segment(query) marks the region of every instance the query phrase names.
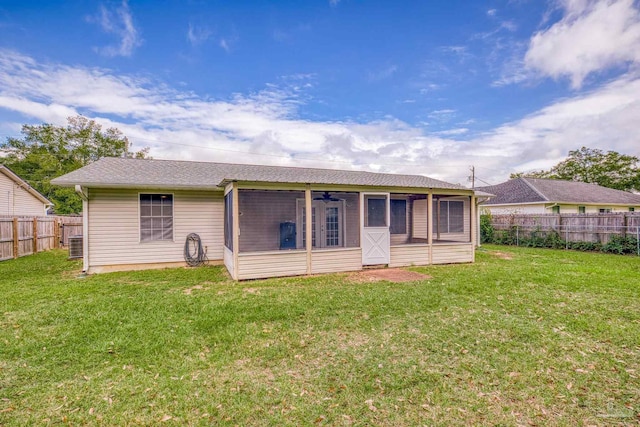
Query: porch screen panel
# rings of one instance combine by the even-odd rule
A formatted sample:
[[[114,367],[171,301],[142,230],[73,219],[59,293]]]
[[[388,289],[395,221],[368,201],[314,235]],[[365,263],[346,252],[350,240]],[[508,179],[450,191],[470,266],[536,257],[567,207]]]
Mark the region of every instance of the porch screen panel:
[[[365,198],[366,210],[365,227],[383,227],[387,225],[386,210],[386,198],[373,196],[369,196]]]
[[[398,200],[392,199],[390,207],[391,209],[391,217],[390,234],[407,234],[407,200]]]
[[[224,232],[225,246],[233,252],[233,236],[232,232],[233,226],[233,192],[229,192],[225,197],[224,224]]]
[[[434,210],[433,219],[433,231],[440,234],[440,239],[448,241],[463,242],[467,242],[471,241],[470,226],[471,207],[469,197],[465,201],[458,199],[439,200],[439,204],[435,199],[433,205]],[[439,238],[435,234],[434,239]]]
[[[351,192],[334,192],[313,190],[311,195],[312,215],[312,250],[359,247],[360,228],[359,223],[359,193]],[[298,199],[297,204],[297,222],[302,225],[298,232],[298,248],[303,250],[306,246],[306,211],[304,199]]]
[[[464,202],[460,201],[448,201],[448,233],[464,233]]]
[[[298,236],[303,236],[304,229],[302,217],[297,218],[297,200],[304,200],[305,195],[304,191],[270,190],[260,190],[240,189],[238,193],[239,239],[239,253],[275,251],[286,250],[296,250],[303,249],[298,246]]]

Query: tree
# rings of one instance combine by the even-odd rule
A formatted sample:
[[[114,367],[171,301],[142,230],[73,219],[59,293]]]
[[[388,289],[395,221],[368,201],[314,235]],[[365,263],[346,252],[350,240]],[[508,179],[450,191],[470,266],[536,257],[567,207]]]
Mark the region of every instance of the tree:
[[[34,188],[54,203],[55,212],[60,214],[77,213],[82,210],[81,199],[73,189],[51,186],[50,180],[61,175],[68,173],[103,157],[120,157],[147,158],[149,149],[145,148],[137,152],[131,152],[129,141],[118,128],[109,128],[103,131],[101,125],[83,116],[67,118],[67,127],[55,126],[51,124],[31,125],[22,125],[22,138],[9,138],[0,145],[0,162],[8,167],[25,180]]]
[[[640,190],[640,175],[639,158],[634,156],[621,154],[614,151],[605,152],[599,149],[582,148],[570,151],[567,159],[554,166],[549,170],[544,170],[528,173],[520,173],[512,174],[511,179],[523,176],[529,177],[557,179],[595,183],[601,186],[625,191]]]

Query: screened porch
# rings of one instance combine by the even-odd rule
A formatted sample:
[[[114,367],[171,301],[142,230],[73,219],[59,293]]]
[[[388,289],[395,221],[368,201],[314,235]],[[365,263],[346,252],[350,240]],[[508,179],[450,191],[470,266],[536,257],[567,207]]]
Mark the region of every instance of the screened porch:
[[[365,265],[382,264],[391,266],[426,265],[445,259],[451,245],[466,245],[462,259],[473,258],[472,237],[472,197],[413,193],[374,193],[305,187],[307,188],[277,189],[229,188],[225,196],[225,264],[235,279],[242,279],[359,270]],[[372,248],[369,230],[377,231],[380,237]],[[372,250],[382,257],[368,257]]]

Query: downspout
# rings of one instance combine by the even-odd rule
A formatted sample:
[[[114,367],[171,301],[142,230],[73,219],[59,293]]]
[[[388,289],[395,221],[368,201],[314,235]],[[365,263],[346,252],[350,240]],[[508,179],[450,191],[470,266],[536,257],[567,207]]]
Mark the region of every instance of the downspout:
[[[83,273],[87,273],[90,265],[89,260],[89,210],[88,193],[88,189],[84,189],[79,185],[75,185],[75,190],[82,200],[83,208],[82,212],[83,218]]]

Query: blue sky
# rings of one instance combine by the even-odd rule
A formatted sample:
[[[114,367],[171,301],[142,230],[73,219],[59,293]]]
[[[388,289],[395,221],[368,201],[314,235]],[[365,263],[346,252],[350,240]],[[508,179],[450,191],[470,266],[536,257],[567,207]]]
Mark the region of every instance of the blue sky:
[[[640,116],[640,9],[634,0],[466,1],[325,1],[228,2],[82,1],[46,2],[3,1],[0,5],[0,137],[19,136],[22,123],[66,124],[66,117],[81,114],[122,130],[137,149],[148,145],[154,158],[221,161],[368,170],[420,174],[465,184],[472,164],[480,180],[493,184],[507,179],[510,173],[551,167],[581,145],[640,156],[637,121]]]

